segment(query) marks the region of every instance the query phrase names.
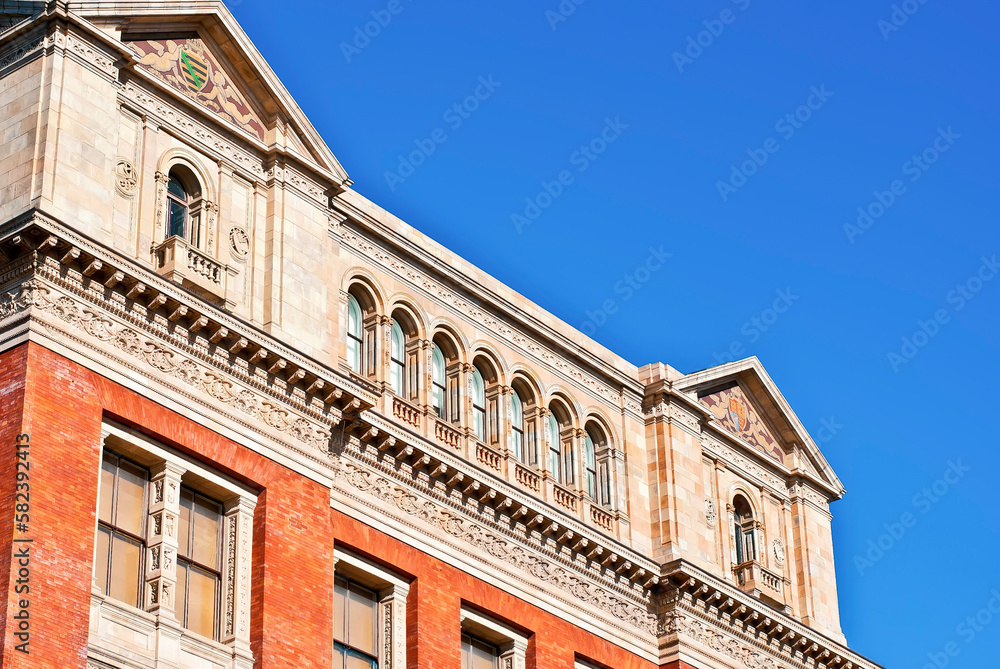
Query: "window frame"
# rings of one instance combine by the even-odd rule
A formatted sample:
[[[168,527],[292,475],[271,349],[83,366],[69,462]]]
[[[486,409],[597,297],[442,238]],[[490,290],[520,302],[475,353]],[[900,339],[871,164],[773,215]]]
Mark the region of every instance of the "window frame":
[[[482,373],[477,366],[473,365],[472,372],[472,390],[473,432],[480,441],[487,443],[488,431],[486,402],[486,384]]]
[[[563,484],[564,480],[562,469],[562,446],[560,440],[560,427],[559,422],[555,414],[550,411],[548,416],[549,448],[549,469],[554,481],[559,484]]]
[[[393,319],[390,328],[390,389],[401,398],[406,398],[406,336],[401,327],[398,320]]]
[[[116,460],[112,497],[111,522],[100,519],[100,502],[97,506],[97,532],[106,531],[109,537],[103,595],[137,608],[141,608],[143,595],[145,575],[145,558],[147,550],[146,532],[148,520],[150,472],[148,468],[126,457],[114,450],[102,449],[99,473],[99,497],[101,485],[100,478],[103,473],[104,462],[109,455],[115,456]],[[143,536],[139,536],[117,525],[118,495],[121,465],[122,460],[145,473],[142,488],[141,517],[141,531]],[[112,597],[110,592],[112,585],[112,566],[114,562],[114,538],[117,533],[129,541],[138,545],[139,557],[136,578],[136,599],[132,602],[125,602]],[[95,534],[94,578],[97,578],[98,548]]]
[[[463,603],[460,613],[460,625],[462,636],[467,636],[477,640],[484,645],[495,647],[497,651],[496,660],[496,666],[503,666],[505,661],[509,661],[511,665],[517,669],[523,669],[526,665],[526,654],[528,642],[528,637],[516,630],[493,618],[489,614],[483,613],[468,607]]]
[[[527,462],[526,454],[524,404],[517,390],[511,387],[510,405],[511,443],[511,451],[514,457],[518,462],[525,463]]]
[[[448,394],[447,385],[447,360],[440,345],[435,342],[432,347],[431,358],[431,405],[438,419],[447,421],[447,398]]]
[[[346,638],[342,640],[337,639],[338,632],[335,627],[333,646],[335,654],[338,646],[344,649],[345,665],[339,668],[335,666],[334,669],[346,669],[346,660],[351,652],[369,662],[375,669],[379,668],[380,660],[377,654],[379,649],[380,633],[378,622],[379,595],[377,591],[363,585],[355,580],[335,574],[334,579],[335,591],[339,581],[346,585],[345,592],[344,630],[343,634]],[[372,603],[372,630],[375,636],[372,642],[372,646],[375,654],[370,653],[350,643],[350,621],[349,608],[350,594],[356,591],[363,591],[371,595],[370,599]],[[336,620],[336,611],[334,611],[334,620]]]
[[[184,492],[190,492],[194,498],[200,497],[218,507],[218,524],[215,543],[218,548],[217,558],[218,566],[214,568],[196,561],[192,557],[184,555],[179,544],[177,550],[177,564],[178,572],[183,562],[189,571],[193,569],[209,573],[215,578],[213,633],[208,638],[219,641],[220,632],[222,576],[222,567],[224,543],[225,505],[190,487],[182,484],[180,488],[180,503],[182,503]],[[175,597],[175,614],[183,627],[188,630],[198,634],[188,626],[190,575],[185,580],[184,609],[183,613],[179,610],[180,592]],[[193,549],[194,541],[194,517],[193,512],[190,521],[190,525],[187,531],[189,544]],[[178,537],[182,530],[178,524]]]
[[[406,608],[410,585],[407,579],[339,545],[334,548],[334,577],[354,582],[376,595],[375,647],[378,655],[377,669],[406,669]],[[385,631],[390,631],[391,639],[385,639]],[[388,661],[385,656],[388,651],[391,655]],[[331,659],[335,649],[331,646]],[[336,604],[331,600],[331,607]]]
[[[352,294],[348,292],[346,330],[346,354],[348,365],[355,374],[362,374],[364,343],[364,312],[358,299]],[[352,316],[357,327],[352,329]],[[356,344],[352,355],[352,341]]]
[[[253,531],[253,518],[258,492],[246,484],[217,471],[134,430],[111,421],[103,421],[101,432],[100,461],[103,465],[105,452],[113,453],[151,472],[144,488],[145,551],[140,586],[142,598],[135,607],[103,594],[98,586],[95,566],[91,596],[100,604],[91,608],[91,630],[104,630],[104,621],[127,621],[128,625],[153,633],[162,619],[179,628],[182,641],[195,656],[214,661],[221,656],[237,659],[237,666],[252,666],[253,658],[250,645]],[[217,631],[215,638],[207,637],[180,624],[173,611],[173,588],[168,597],[164,583],[178,583],[176,576],[177,554],[179,550],[180,494],[182,485],[222,505],[223,535],[218,538],[220,573],[213,626]],[[90,647],[117,657],[118,641],[112,634],[98,631],[91,641]],[[151,662],[163,654],[154,645],[140,655]],[[99,480],[96,508],[100,509],[103,500]],[[230,601],[221,595],[231,587],[234,594]],[[100,527],[99,511],[94,522],[95,537]],[[162,587],[164,597],[157,599],[151,595]],[[171,506],[171,494],[177,503]]]

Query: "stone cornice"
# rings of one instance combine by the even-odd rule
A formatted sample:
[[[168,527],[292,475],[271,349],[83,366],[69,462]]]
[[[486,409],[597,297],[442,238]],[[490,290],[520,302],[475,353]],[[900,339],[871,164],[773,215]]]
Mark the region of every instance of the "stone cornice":
[[[844,644],[809,627],[684,560],[677,560],[662,566],[662,591],[657,605],[660,613],[658,630],[661,652],[680,635],[686,636],[685,645],[693,641],[740,663],[749,669],[880,669],[880,667],[847,648]]]

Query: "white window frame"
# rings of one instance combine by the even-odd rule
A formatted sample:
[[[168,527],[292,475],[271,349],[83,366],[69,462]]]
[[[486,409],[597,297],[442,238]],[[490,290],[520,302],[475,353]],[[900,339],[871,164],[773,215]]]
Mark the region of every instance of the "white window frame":
[[[526,652],[528,644],[528,638],[519,632],[488,616],[463,606],[460,615],[462,633],[468,635],[497,647],[499,652],[498,659],[498,669],[526,669]]]
[[[406,607],[410,586],[409,581],[379,565],[349,551],[335,546],[334,551],[334,574],[354,582],[377,593],[377,633],[376,646],[378,653],[378,669],[406,669]],[[333,650],[331,645],[331,658]]]
[[[142,583],[141,608],[108,598],[93,584],[91,602],[91,626],[92,631],[89,653],[99,659],[117,660],[135,655],[144,656],[155,662],[159,660],[187,662],[186,655],[217,663],[222,659],[233,669],[253,669],[253,659],[250,646],[251,567],[253,539],[253,514],[257,501],[256,491],[127,427],[106,420],[103,425],[99,462],[103,462],[105,449],[111,450],[150,469],[146,507],[148,517]],[[177,578],[177,538],[180,514],[180,489],[182,484],[219,501],[223,506],[223,536],[221,550],[221,577],[218,612],[218,640],[204,637],[181,626],[174,612]],[[121,636],[102,632],[117,627],[132,631],[136,639],[146,638],[148,643],[134,646],[122,645]],[[98,496],[96,509],[100,504],[100,486],[98,482]],[[95,513],[95,537],[98,526]]]

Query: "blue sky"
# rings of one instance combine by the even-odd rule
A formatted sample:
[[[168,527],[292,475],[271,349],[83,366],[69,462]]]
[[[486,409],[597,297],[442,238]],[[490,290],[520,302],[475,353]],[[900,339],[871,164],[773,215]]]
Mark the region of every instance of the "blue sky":
[[[359,191],[634,363],[664,361],[687,373],[719,363],[732,351],[759,357],[841,477],[849,493],[832,507],[843,626],[851,647],[888,667],[920,669],[950,650],[946,666],[974,669],[995,665],[1000,622],[982,611],[999,588],[1000,519],[992,494],[997,458],[1000,277],[992,281],[994,254],[1000,255],[995,194],[998,176],[997,33],[1000,7],[980,0],[871,1],[798,3],[782,0],[567,2],[512,0],[472,5],[421,0],[325,2],[242,0],[233,12],[347,169]],[[385,22],[367,42],[355,36],[374,17]],[[653,249],[671,257],[647,264]]]

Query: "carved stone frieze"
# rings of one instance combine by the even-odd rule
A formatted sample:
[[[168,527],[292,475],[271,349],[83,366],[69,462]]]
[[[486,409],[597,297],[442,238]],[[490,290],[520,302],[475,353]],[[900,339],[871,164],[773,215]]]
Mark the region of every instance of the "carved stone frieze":
[[[575,606],[587,605],[609,614],[617,620],[645,633],[651,633],[655,630],[656,618],[648,612],[648,603],[639,598],[627,598],[595,583],[598,578],[596,573],[589,578],[555,559],[546,558],[538,545],[532,546],[527,530],[516,540],[509,530],[505,533],[499,530],[499,525],[485,517],[473,521],[468,514],[454,511],[444,504],[417,494],[412,490],[345,458],[336,471],[336,478],[382,503],[383,509],[388,505],[448,536],[465,544],[479,554],[485,554],[573,597]]]
[[[120,323],[93,307],[87,306],[74,298],[56,291],[35,281],[30,281],[0,297],[0,317],[5,317],[15,310],[30,307],[52,315],[92,338],[111,345],[131,360],[143,363],[146,367],[183,383],[190,388],[208,396],[212,402],[228,405],[311,448],[326,451],[329,439],[329,427],[318,425],[282,407],[278,403],[234,382],[224,374],[212,369],[194,358],[182,355],[138,331]]]
[[[41,51],[46,47],[47,39],[41,35],[36,36],[21,40],[12,44],[0,54],[0,71],[4,70],[21,61],[33,56]]]

